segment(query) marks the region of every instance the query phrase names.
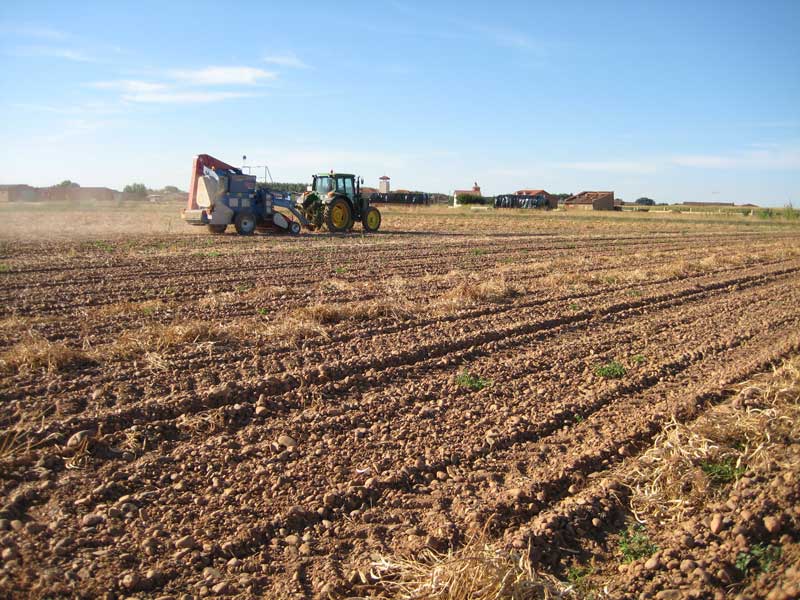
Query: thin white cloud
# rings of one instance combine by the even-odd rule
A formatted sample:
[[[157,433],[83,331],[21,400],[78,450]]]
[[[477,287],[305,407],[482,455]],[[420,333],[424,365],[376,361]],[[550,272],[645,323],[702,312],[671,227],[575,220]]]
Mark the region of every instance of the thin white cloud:
[[[252,85],[266,79],[271,79],[275,78],[275,73],[254,67],[238,66],[210,66],[205,68],[193,70],[174,70],[167,73],[172,77],[182,82],[193,85]]]
[[[229,91],[166,91],[162,92],[145,92],[126,94],[121,97],[124,101],[136,103],[157,104],[193,104],[210,103],[241,98],[252,97],[255,95],[249,93]]]
[[[100,114],[107,115],[120,113],[122,107],[102,101],[90,101],[80,104],[58,105],[54,105],[31,103],[15,103],[10,106],[27,111],[41,113],[49,113],[63,115],[88,115],[95,116]]]
[[[307,69],[311,67],[293,53],[287,53],[285,54],[278,54],[268,55],[263,58],[263,61],[269,64],[273,64],[277,66],[300,69]]]
[[[270,156],[270,167],[289,171],[299,169],[311,172],[330,169],[341,170],[352,169],[354,165],[358,165],[362,168],[374,167],[382,169],[397,169],[405,167],[409,161],[409,157],[402,154],[375,152],[368,152],[356,150],[327,150],[300,148],[287,148],[277,156],[273,151],[265,149],[257,149],[252,156]]]
[[[558,163],[547,165],[552,168],[570,170],[600,172],[623,173],[651,173],[658,170],[658,166],[655,162],[649,161],[614,160],[612,161],[581,161]]]
[[[0,33],[22,37],[28,37],[51,40],[63,40],[69,37],[68,33],[45,26],[40,26],[22,25],[11,23],[2,23],[0,26]]]
[[[480,25],[473,25],[472,29],[486,37],[497,45],[522,50],[541,50],[541,46],[529,36],[521,32],[510,29]]]
[[[92,88],[108,90],[116,90],[128,93],[144,93],[160,91],[166,89],[167,85],[160,83],[137,80],[131,80],[125,79],[123,80],[114,80],[93,82],[87,85]]]
[[[32,46],[19,46],[14,50],[14,55],[28,57],[41,57],[62,59],[77,62],[96,62],[95,58],[80,50],[64,47],[34,45]]]
[[[763,169],[768,170],[779,169],[800,169],[800,148],[794,147],[772,147],[743,152],[728,154],[692,154],[675,156],[670,160],[674,165],[692,168],[719,169]]]

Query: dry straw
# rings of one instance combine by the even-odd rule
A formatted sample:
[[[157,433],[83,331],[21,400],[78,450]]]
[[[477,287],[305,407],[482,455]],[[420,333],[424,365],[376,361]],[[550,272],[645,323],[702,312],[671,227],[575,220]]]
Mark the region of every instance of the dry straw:
[[[528,552],[519,553],[506,551],[486,542],[484,538],[475,538],[458,550],[439,553],[427,548],[412,558],[382,557],[373,563],[370,576],[378,593],[370,597],[397,600],[533,600],[564,597],[568,590],[554,578],[535,573],[528,558]]]
[[[727,485],[745,474],[759,474],[767,471],[785,454],[775,451],[776,447],[800,442],[800,434],[795,425],[800,417],[800,357],[786,362],[767,377],[762,377],[743,388],[733,402],[715,407],[692,423],[683,424],[673,420],[656,438],[653,445],[631,468],[627,481],[632,490],[631,507],[637,516],[651,515],[661,520],[682,520],[687,513],[724,494]],[[798,470],[799,464],[781,464],[783,468]]]
[[[89,357],[82,351],[68,346],[60,342],[52,342],[38,334],[30,332],[25,334],[22,340],[0,355],[0,372],[7,374],[38,371],[55,372],[76,364],[89,362]]]

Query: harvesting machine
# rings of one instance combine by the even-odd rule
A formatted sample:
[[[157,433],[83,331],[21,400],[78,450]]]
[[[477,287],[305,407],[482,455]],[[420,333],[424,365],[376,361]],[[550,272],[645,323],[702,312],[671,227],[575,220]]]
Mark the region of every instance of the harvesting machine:
[[[206,154],[195,156],[193,165],[187,207],[182,214],[182,218],[191,225],[206,225],[213,234],[223,234],[229,225],[233,224],[240,235],[252,235],[257,228],[287,232],[293,234],[301,233],[301,225],[310,226],[302,211],[298,210],[289,193],[257,188],[256,176],[243,173],[241,169],[234,167]],[[283,208],[298,220],[294,220],[280,212],[278,208]]]
[[[351,231],[356,220],[361,221],[364,231],[376,232],[381,224],[381,214],[360,191],[362,179],[351,174],[329,172],[315,175],[299,202],[295,203],[288,192],[282,192],[258,187],[256,177],[208,155],[202,154],[194,158],[187,206],[181,217],[191,225],[206,225],[213,234],[223,234],[231,223],[240,235],[251,235],[258,228],[299,234],[302,225],[312,230],[326,228],[332,232]]]

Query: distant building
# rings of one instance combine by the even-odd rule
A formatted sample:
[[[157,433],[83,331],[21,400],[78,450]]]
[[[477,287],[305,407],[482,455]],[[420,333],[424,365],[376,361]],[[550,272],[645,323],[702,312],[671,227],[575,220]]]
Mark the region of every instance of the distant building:
[[[454,206],[460,206],[459,197],[472,196],[477,197],[481,197],[482,195],[480,186],[475,182],[471,190],[454,190],[453,194],[454,202]]]
[[[40,200],[39,189],[33,187],[25,184],[12,184],[8,185],[0,185],[0,202],[34,202]]]
[[[384,175],[379,178],[379,193],[389,193],[390,189],[390,177]]]
[[[58,202],[104,201],[118,200],[120,196],[120,192],[106,187],[82,187],[75,185],[73,186],[54,186],[46,188],[39,188],[39,192],[42,200]]]
[[[494,198],[494,207],[499,208],[550,209],[558,207],[558,198],[540,189],[524,189],[516,191],[514,194],[509,194],[499,195]]]
[[[615,201],[613,191],[583,191],[566,199],[565,204],[565,208],[571,208],[591,210],[615,210],[617,204]]]
[[[80,201],[111,201],[117,199],[119,192],[106,187],[78,187],[72,189],[70,195],[70,199],[76,199]]]
[[[558,208],[558,198],[542,189],[523,189],[515,192],[516,195],[530,198],[539,203],[543,202],[549,209],[553,209]]]

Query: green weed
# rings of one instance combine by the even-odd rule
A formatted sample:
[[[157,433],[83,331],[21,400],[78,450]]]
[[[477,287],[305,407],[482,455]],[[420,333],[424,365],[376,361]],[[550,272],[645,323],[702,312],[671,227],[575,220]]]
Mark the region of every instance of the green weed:
[[[596,573],[593,566],[571,566],[567,572],[567,580],[571,585],[578,598],[586,598],[591,597],[591,593],[596,587],[587,580]]]
[[[100,241],[92,242],[92,246],[100,250],[110,253],[114,251],[114,246],[108,242]]]
[[[737,557],[735,564],[736,568],[745,576],[754,571],[762,572],[769,572],[774,562],[780,559],[781,555],[781,547],[760,542],[751,547],[748,552],[740,552]]]
[[[474,391],[480,390],[492,384],[491,380],[485,379],[465,371],[461,372],[456,379],[457,384],[460,386],[468,389]]]
[[[619,548],[622,554],[624,563],[629,563],[642,558],[650,556],[658,550],[658,546],[652,542],[643,526],[638,524],[631,524],[626,531],[623,531],[619,542]]]
[[[744,465],[737,465],[736,457],[728,456],[719,461],[704,461],[700,463],[701,468],[713,485],[722,485],[730,483],[740,478],[746,470]]]
[[[631,361],[636,365],[641,365],[645,363],[646,362],[646,358],[642,355],[641,354],[637,354],[631,357]]]
[[[611,361],[603,365],[599,365],[595,366],[594,371],[597,376],[609,379],[618,379],[623,377],[626,373],[625,367],[617,361]]]
[[[569,309],[575,311],[579,310],[580,309],[580,305],[577,303],[570,303],[568,306]]]

